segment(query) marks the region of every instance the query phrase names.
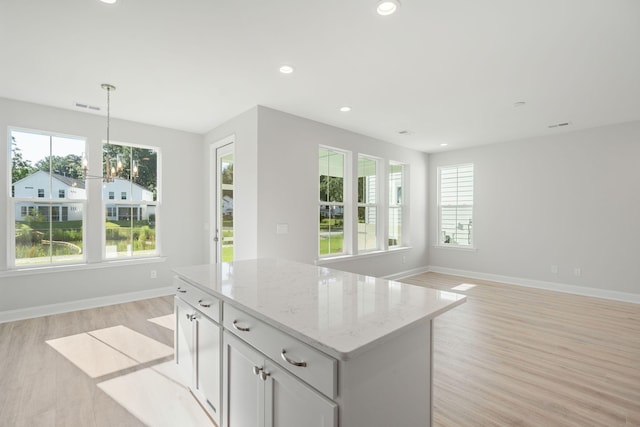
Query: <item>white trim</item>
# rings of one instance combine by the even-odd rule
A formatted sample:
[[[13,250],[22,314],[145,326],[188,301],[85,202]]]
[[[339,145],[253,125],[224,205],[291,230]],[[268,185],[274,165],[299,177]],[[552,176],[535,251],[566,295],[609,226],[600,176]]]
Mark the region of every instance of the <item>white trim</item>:
[[[407,278],[415,276],[421,274],[429,272],[429,267],[420,267],[416,268],[382,277],[383,279],[397,281]]]
[[[328,264],[336,262],[350,261],[365,258],[374,257],[382,255],[387,255],[399,252],[407,251],[413,248],[409,246],[404,246],[402,247],[394,247],[387,250],[379,250],[364,252],[357,254],[340,255],[336,256],[318,258],[315,262],[316,265],[321,265]]]
[[[511,285],[548,290],[572,294],[626,302],[640,304],[640,294],[631,293],[595,288],[552,282],[508,276],[449,268],[436,266],[429,266],[427,271],[438,273],[460,276],[482,280],[488,280]]]
[[[438,244],[431,246],[435,249],[455,250],[459,251],[476,252],[477,252],[477,248],[472,246],[465,246],[453,244],[445,245],[447,244]]]
[[[0,323],[20,320],[68,312],[105,306],[170,295],[174,294],[174,287],[170,286],[142,291],[80,300],[20,309],[5,311],[0,313]]]
[[[2,271],[0,269],[0,278],[14,276],[16,277],[21,276],[41,274],[49,274],[61,272],[77,271],[106,268],[124,266],[143,264],[160,263],[165,262],[168,257],[160,256],[152,256],[148,257],[139,257],[133,258],[129,257],[125,258],[108,260],[93,263],[71,264],[48,264],[39,266],[14,268]]]

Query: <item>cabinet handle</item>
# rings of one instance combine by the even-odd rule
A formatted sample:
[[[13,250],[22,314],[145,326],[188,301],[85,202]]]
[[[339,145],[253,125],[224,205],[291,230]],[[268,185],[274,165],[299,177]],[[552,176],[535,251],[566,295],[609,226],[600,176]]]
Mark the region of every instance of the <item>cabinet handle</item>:
[[[259,375],[261,372],[263,368],[256,366],[255,367],[254,365],[253,370],[254,375]]]
[[[249,332],[250,331],[250,327],[244,328],[237,325],[237,320],[234,320],[232,323],[233,328],[239,331],[245,332]]]
[[[211,307],[211,303],[209,302],[203,302],[203,299],[200,299],[198,302],[201,307],[207,308]]]
[[[187,319],[191,321],[198,319],[200,316],[198,314],[194,313],[192,314],[186,314]]]
[[[185,293],[188,291],[184,289],[183,289],[180,287],[178,287],[177,290],[177,292],[181,293]]]
[[[266,381],[267,377],[271,376],[270,375],[270,373],[268,373],[263,370],[262,370],[259,375],[262,380],[265,381]]]
[[[294,361],[290,359],[286,356],[286,352],[285,349],[282,349],[281,354],[282,359],[292,365],[299,367],[306,367],[307,365],[307,363],[305,361],[299,362]]]

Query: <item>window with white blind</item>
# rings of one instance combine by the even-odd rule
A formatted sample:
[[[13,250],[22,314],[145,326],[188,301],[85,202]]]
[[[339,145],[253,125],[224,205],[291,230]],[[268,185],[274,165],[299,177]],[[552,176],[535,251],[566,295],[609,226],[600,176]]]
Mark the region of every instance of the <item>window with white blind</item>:
[[[442,167],[438,167],[438,201],[439,223],[439,244],[448,246],[473,247],[473,198],[474,168],[473,164],[466,164]]]

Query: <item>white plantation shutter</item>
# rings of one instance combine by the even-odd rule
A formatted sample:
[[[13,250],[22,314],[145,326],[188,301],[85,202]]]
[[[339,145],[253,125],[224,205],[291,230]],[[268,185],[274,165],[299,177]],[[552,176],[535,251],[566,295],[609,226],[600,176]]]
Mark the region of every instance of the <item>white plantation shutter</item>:
[[[439,199],[438,197],[440,231],[439,236],[439,243],[445,245],[472,246],[472,235],[473,225],[472,221],[473,209],[473,181],[474,169],[473,164],[439,167]]]

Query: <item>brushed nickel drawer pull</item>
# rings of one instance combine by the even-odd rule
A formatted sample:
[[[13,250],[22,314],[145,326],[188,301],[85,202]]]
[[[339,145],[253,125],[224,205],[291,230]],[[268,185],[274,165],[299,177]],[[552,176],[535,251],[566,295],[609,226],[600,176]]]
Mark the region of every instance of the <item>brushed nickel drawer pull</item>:
[[[207,308],[211,307],[211,303],[207,302],[205,304],[201,298],[198,302],[201,307]]]
[[[234,320],[232,323],[232,325],[236,330],[244,332],[248,332],[250,331],[250,327],[244,328],[237,325],[237,320]]]
[[[307,365],[307,363],[303,361],[301,362],[297,362],[290,359],[286,356],[286,353],[285,349],[282,349],[281,354],[282,359],[292,365],[299,367],[306,367]]]

